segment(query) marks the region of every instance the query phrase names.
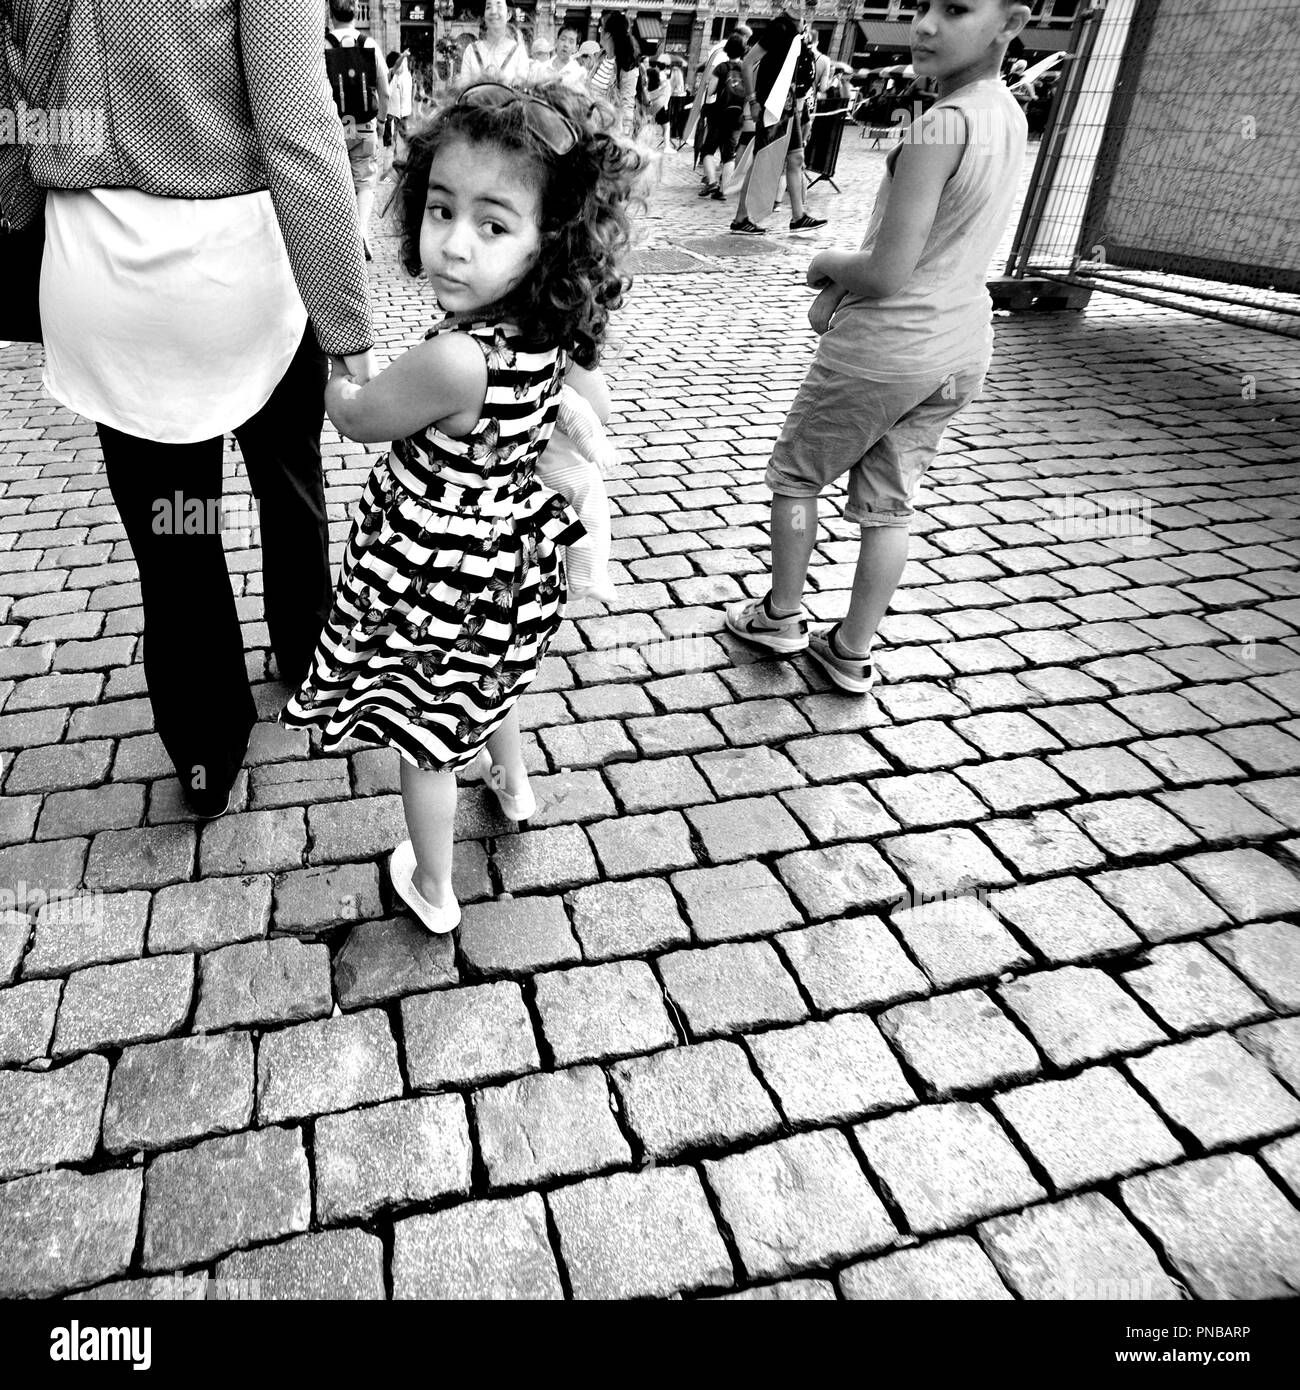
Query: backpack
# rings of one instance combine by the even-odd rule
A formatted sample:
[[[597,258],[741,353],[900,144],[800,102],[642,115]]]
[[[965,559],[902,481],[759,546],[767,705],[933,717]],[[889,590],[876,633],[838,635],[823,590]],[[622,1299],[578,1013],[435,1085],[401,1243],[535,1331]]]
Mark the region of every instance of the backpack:
[[[351,45],[344,45],[333,32],[327,30],[325,54],[326,73],[340,118],[351,118],[362,124],[374,121],[379,111],[375,47],[362,39]]]
[[[792,82],[792,87],[796,96],[800,98],[807,95],[814,85],[816,77],[815,61],[810,48],[801,37],[796,40],[800,46],[799,54],[795,66]]]
[[[720,73],[716,100],[722,108],[745,107],[745,89],[741,63],[730,59]]]

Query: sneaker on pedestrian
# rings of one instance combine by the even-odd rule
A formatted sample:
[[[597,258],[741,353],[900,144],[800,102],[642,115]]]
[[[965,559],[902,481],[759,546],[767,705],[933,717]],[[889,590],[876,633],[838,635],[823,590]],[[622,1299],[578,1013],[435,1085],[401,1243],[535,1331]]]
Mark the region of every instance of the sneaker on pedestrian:
[[[868,653],[865,657],[845,656],[836,644],[840,626],[837,622],[831,629],[812,634],[808,640],[808,654],[820,666],[835,685],[849,693],[864,694],[871,690],[876,676],[872,654]]]
[[[716,196],[720,195],[720,187],[718,183],[706,183],[699,190],[697,196],[701,198]]]
[[[726,196],[720,185],[715,185],[710,195],[714,201],[726,201]]]
[[[747,218],[739,221],[732,222],[729,229],[733,234],[748,235],[766,235],[766,229],[755,224]]]
[[[771,613],[768,596],[732,606],[725,614],[726,627],[735,635],[779,653],[790,654],[806,650],[809,645],[808,629],[803,609],[791,616],[777,617]]]
[[[813,230],[827,225],[828,219],[814,217],[806,213],[801,217],[790,222],[789,229],[796,232]]]

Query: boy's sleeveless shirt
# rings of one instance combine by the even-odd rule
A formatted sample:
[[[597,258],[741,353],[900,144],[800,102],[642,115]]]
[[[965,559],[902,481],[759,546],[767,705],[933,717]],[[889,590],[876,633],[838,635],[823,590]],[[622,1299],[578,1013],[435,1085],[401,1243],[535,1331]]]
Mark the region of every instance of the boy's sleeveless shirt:
[[[944,122],[965,119],[966,143],[961,162],[943,190],[929,236],[915,270],[901,291],[880,300],[849,294],[841,302],[818,346],[817,361],[831,371],[875,381],[919,380],[987,360],[992,344],[992,304],[985,287],[991,259],[1005,230],[1020,184],[1027,139],[1027,121],[1002,80],[992,77],[964,87],[934,104],[924,120]],[[860,250],[872,250],[888,203],[897,148],[891,155]]]

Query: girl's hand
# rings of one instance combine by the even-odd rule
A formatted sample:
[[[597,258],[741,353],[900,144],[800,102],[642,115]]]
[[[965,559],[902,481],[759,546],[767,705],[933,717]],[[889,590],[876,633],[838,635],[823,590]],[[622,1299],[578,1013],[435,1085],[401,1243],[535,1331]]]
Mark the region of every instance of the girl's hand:
[[[847,292],[833,283],[827,283],[811,305],[808,314],[808,319],[813,332],[820,336],[828,330],[832,316]]]

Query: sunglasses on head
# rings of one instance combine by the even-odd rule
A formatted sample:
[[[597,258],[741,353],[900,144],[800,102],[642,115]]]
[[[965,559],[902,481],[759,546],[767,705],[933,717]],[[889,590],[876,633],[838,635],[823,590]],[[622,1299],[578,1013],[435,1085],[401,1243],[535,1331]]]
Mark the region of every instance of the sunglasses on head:
[[[578,130],[564,114],[544,99],[519,92],[503,84],[491,82],[483,82],[468,87],[458,96],[456,104],[498,110],[517,104],[522,105],[526,127],[553,152],[558,155],[566,154],[574,148],[578,139]]]

